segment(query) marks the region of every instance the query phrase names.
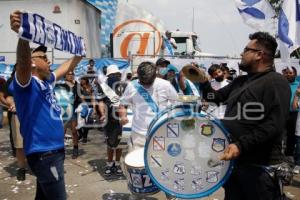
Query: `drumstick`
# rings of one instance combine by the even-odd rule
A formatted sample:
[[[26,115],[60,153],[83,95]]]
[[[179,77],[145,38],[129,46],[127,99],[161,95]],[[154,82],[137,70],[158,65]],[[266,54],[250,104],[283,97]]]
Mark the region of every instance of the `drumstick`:
[[[211,167],[212,168],[222,164],[222,161],[218,159],[214,158],[210,158],[207,163],[209,167]]]

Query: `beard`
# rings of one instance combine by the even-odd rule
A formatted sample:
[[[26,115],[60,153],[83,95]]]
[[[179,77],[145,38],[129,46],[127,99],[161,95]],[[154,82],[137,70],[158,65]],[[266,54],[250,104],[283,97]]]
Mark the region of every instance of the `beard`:
[[[224,76],[219,76],[214,79],[218,82],[222,82],[224,80]]]
[[[251,68],[251,65],[249,64],[243,63],[239,63],[238,65],[240,70],[244,71],[245,72],[249,72]]]
[[[296,77],[290,77],[287,79],[289,83],[293,83],[295,81]]]

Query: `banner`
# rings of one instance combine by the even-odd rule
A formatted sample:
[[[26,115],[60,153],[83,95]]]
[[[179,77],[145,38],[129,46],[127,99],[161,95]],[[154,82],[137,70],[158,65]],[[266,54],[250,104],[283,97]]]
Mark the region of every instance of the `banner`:
[[[290,53],[294,50],[300,46],[300,1],[298,0],[285,0],[282,5],[279,16],[278,24],[278,28],[279,46],[281,54],[281,57],[283,61],[288,61],[290,57]]]
[[[274,32],[270,30],[272,29],[274,30],[274,23],[275,11],[267,0],[235,0],[237,8],[245,23],[246,24],[255,29],[259,31],[267,31]]]
[[[21,25],[18,36],[23,39],[51,48],[54,48],[61,51],[65,51],[79,56],[86,56],[86,50],[83,38],[75,35],[73,32],[64,29],[60,26],[46,19],[42,16],[38,14],[33,13],[23,12],[21,19]]]

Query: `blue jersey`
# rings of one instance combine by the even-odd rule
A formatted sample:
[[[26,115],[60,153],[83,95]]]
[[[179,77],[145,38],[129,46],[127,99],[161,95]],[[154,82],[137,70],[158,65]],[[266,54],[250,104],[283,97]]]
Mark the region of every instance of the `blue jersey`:
[[[18,82],[16,75],[9,87],[13,94],[16,106],[17,114],[20,121],[20,131],[23,137],[25,153],[26,155],[37,152],[42,152],[64,148],[64,133],[63,124],[60,116],[61,110],[56,101],[53,90],[53,85],[55,82],[55,76],[52,72],[50,79],[51,80],[43,81],[34,76],[32,76],[28,84],[23,86]]]

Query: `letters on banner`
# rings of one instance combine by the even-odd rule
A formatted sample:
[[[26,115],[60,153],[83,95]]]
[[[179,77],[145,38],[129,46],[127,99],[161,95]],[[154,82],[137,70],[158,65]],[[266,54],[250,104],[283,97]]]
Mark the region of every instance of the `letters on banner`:
[[[35,43],[59,50],[64,51],[80,56],[86,56],[86,50],[83,38],[75,35],[73,32],[64,29],[60,26],[46,19],[42,16],[38,14],[26,12],[23,12],[21,19],[21,26],[19,30],[19,37],[25,40],[31,41]]]

